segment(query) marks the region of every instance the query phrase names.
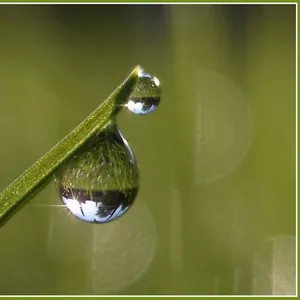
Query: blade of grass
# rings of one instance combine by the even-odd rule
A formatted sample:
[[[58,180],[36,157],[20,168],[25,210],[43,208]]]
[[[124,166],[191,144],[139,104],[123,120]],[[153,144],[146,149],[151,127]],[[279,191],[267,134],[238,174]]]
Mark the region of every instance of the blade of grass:
[[[116,115],[120,110],[121,106],[125,103],[128,97],[132,91],[137,81],[139,71],[142,69],[137,65],[121,85],[97,108],[81,123],[59,142],[41,158],[23,173],[0,194],[0,225],[5,222],[19,209],[29,200],[29,196],[42,186],[62,163],[68,159],[72,154],[86,142],[102,130]]]

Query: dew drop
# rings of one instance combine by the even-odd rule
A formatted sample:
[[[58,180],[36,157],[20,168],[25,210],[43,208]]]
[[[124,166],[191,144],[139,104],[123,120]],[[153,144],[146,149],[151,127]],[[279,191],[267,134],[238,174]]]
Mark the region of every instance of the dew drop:
[[[161,92],[160,83],[158,79],[150,74],[140,70],[138,74],[139,78],[137,83],[125,106],[129,111],[137,115],[145,115],[150,113],[155,110],[158,106],[160,101],[160,96]]]
[[[138,190],[138,180],[139,176],[138,167],[134,155],[127,142],[117,127],[116,123],[111,123],[106,129],[99,134],[74,156],[65,163],[56,175],[56,180],[62,201],[70,212],[76,217],[84,221],[94,223],[105,223],[117,219],[127,211],[132,205],[136,197]]]

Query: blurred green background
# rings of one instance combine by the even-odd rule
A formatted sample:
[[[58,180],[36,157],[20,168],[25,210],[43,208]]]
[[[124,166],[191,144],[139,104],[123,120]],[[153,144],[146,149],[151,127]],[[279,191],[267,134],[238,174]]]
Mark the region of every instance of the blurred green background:
[[[291,294],[295,293],[295,233],[296,229],[295,178],[295,62],[295,13],[296,5],[0,5],[0,12],[0,123],[1,147],[0,190],[4,188],[79,123],[112,92],[138,63],[161,80],[163,91],[161,105],[153,114],[142,118],[123,111],[118,119],[121,129],[136,155],[141,171],[141,186],[135,205],[125,216],[109,224],[95,225],[84,223],[70,216],[59,206],[60,200],[52,182],[0,229],[0,294]]]

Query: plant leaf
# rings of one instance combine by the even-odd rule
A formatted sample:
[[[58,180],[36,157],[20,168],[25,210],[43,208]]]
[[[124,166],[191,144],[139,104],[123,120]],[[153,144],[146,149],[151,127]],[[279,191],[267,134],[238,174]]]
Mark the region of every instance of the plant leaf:
[[[23,173],[0,194],[0,224],[2,224],[9,218],[28,201],[31,195],[45,184],[50,177],[60,165],[66,161],[70,156],[91,138],[101,131],[116,115],[120,111],[120,107],[125,103],[128,97],[133,90],[138,78],[138,72],[142,69],[137,65],[121,85],[97,108],[81,123],[59,142],[41,158]]]

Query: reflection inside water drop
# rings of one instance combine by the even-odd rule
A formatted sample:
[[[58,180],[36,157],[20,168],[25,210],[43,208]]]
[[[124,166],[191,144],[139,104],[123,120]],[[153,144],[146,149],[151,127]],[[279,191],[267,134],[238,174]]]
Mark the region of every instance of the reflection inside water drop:
[[[138,189],[134,188],[126,191],[93,191],[89,192],[85,190],[76,189],[72,189],[63,187],[61,190],[61,197],[63,202],[73,215],[77,217],[86,222],[103,223],[111,221],[116,219],[121,216],[129,209],[133,202],[137,194]]]
[[[56,176],[56,182],[57,182],[62,201],[73,215],[82,220],[87,222],[98,223],[105,223],[116,219],[123,215],[132,205],[136,197],[138,190],[138,169],[134,155],[127,142],[114,123],[109,125],[104,131],[99,134],[82,149],[63,165],[61,169]]]
[[[161,92],[160,83],[158,79],[150,74],[140,70],[139,75],[138,73],[139,78],[135,87],[129,98],[127,103],[125,105],[126,108],[133,113],[139,115],[145,115],[150,113],[154,111],[159,105]]]

